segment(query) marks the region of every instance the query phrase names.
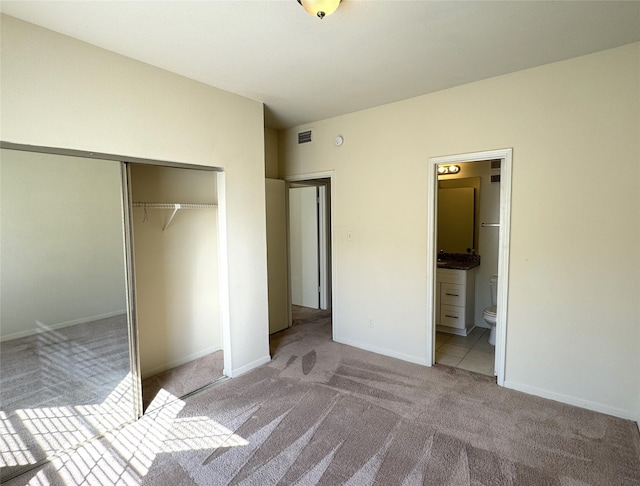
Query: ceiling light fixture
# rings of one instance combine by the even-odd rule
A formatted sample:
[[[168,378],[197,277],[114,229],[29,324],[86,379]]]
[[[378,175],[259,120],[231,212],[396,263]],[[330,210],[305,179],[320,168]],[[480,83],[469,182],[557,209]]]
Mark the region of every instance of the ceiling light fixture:
[[[439,165],[437,170],[439,175],[455,174],[459,172],[461,168],[457,165]]]
[[[297,0],[300,5],[302,5],[305,10],[312,15],[316,16],[321,19],[330,14],[334,12],[338,7],[342,0]]]

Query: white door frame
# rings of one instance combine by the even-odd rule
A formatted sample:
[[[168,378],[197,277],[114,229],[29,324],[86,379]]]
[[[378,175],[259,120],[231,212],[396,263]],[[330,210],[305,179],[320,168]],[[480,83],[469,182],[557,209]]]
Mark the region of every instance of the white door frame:
[[[328,298],[329,294],[328,269],[329,262],[328,261],[329,250],[327,245],[329,235],[327,235],[328,229],[327,220],[328,222],[326,184],[317,186],[318,194],[318,219],[319,223],[318,232],[318,244],[319,266],[320,270],[319,275],[319,287],[320,289],[319,304],[320,309],[325,310],[330,309],[330,303]]]
[[[229,274],[228,263],[228,254],[227,213],[226,178],[226,172],[222,171],[216,175],[218,206],[218,254],[219,302],[222,333],[223,355],[223,374],[231,378],[240,373],[234,372],[232,349],[230,308]]]
[[[498,385],[504,386],[506,354],[506,340],[509,264],[510,238],[511,190],[512,180],[512,148],[429,158],[427,176],[427,252],[427,303],[428,328],[427,335],[427,364],[432,365],[435,361],[435,321],[436,263],[437,233],[436,227],[437,217],[437,165],[501,159],[500,179],[500,219],[498,253],[498,286],[496,328],[495,367]]]
[[[285,176],[284,179],[287,183],[287,212],[288,210],[288,189],[289,183],[312,181],[319,179],[330,179],[330,185],[329,223],[330,233],[329,238],[327,238],[326,231],[326,225],[320,225],[320,238],[321,242],[330,241],[331,252],[333,252],[334,245],[334,236],[333,225],[334,219],[333,214],[335,189],[334,178],[334,171],[325,171],[321,172],[308,173],[289,176]],[[331,273],[330,279],[331,281],[330,292],[327,291],[329,282],[325,271],[320,273],[320,285],[324,287],[324,291],[320,293],[324,298],[321,297],[320,304],[320,308],[329,308],[333,309],[334,303],[335,273],[333,253],[329,262],[325,262],[328,251],[324,242],[319,249],[320,254],[321,266],[324,262],[326,269],[330,263]],[[321,204],[321,213],[327,207],[326,202],[326,191],[320,190]],[[291,289],[289,288],[289,309],[291,308]],[[289,310],[289,326],[291,326],[291,311]],[[289,286],[291,279],[291,270],[289,265]],[[324,217],[326,222],[327,214],[321,214],[320,217]],[[327,298],[327,294],[331,296],[330,303]]]

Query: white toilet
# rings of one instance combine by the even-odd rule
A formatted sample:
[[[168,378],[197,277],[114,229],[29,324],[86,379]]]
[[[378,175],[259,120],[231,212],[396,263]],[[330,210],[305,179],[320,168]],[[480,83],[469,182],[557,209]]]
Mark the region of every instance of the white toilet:
[[[496,319],[497,289],[498,275],[490,277],[491,301],[492,305],[484,309],[483,313],[483,317],[486,323],[490,325],[490,334],[488,340],[489,344],[495,345],[496,331]]]

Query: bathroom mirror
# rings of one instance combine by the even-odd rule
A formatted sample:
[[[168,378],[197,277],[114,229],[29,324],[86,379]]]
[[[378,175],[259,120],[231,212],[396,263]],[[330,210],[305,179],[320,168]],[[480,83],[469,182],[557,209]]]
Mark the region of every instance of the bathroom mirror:
[[[65,450],[135,419],[137,385],[131,372],[125,265],[121,162],[8,149],[0,151],[0,214],[2,224],[0,254],[2,301],[0,320],[0,414],[2,418],[0,479],[6,480]]]
[[[480,177],[454,178],[447,176],[439,176],[438,185],[438,219],[437,223],[438,239],[438,245],[437,250],[447,253],[466,253],[471,250],[479,254],[478,227],[480,204]]]

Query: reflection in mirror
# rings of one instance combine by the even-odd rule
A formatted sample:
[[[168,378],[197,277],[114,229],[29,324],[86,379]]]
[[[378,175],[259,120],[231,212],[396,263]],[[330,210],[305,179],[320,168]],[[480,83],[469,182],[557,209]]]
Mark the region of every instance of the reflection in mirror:
[[[0,359],[1,452],[2,480],[11,477],[60,452],[135,419],[134,383],[130,371],[122,214],[122,182],[120,162],[2,149],[0,153],[1,239],[1,277],[2,299],[0,333],[1,342]]]
[[[446,176],[439,176],[438,185],[438,215],[437,222],[438,250],[447,253],[479,253],[478,235],[480,202],[480,177],[471,177],[451,179]]]

